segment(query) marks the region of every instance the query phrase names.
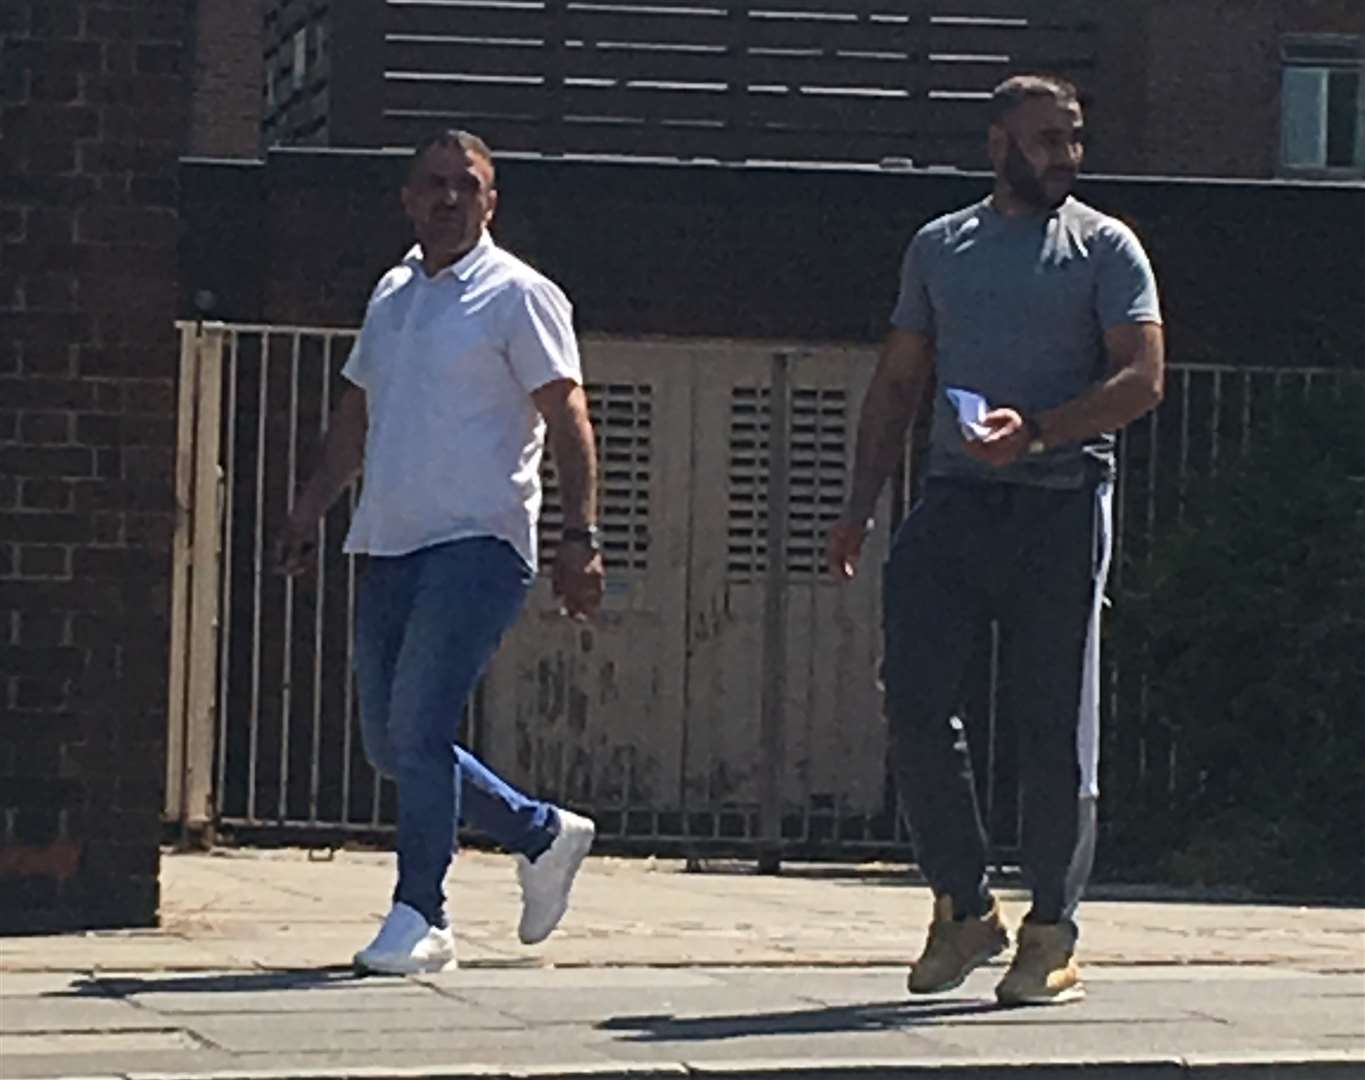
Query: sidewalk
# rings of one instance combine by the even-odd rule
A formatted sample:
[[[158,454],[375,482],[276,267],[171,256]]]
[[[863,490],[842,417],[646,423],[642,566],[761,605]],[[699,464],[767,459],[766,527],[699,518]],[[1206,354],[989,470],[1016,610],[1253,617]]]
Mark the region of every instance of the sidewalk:
[[[162,930],[0,940],[0,1078],[231,1074],[238,1077],[687,1075],[754,1076],[770,1073],[879,1076],[931,1067],[965,1076],[1075,1075],[1061,1066],[1088,1062],[1092,1076],[1365,1076],[1365,910],[1097,899],[1084,907],[1082,953],[1091,997],[1083,1004],[1056,1010],[998,1010],[990,993],[1001,968],[978,972],[952,996],[910,1003],[904,993],[905,961],[918,950],[930,905],[926,890],[906,883],[895,868],[794,868],[779,878],[732,872],[685,873],[679,862],[595,859],[584,869],[566,923],[546,944],[527,950],[514,940],[519,898],[510,859],[473,852],[463,853],[449,887],[462,967],[453,973],[415,979],[353,978],[346,965],[387,908],[392,856],[341,852],[328,862],[281,850],[165,857]],[[1006,911],[1016,921],[1024,905],[1007,897]]]

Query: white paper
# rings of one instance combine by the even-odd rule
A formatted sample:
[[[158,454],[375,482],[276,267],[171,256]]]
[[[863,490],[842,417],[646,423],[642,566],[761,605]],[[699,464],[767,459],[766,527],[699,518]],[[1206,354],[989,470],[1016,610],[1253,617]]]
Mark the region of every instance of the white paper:
[[[971,440],[980,440],[990,433],[991,428],[981,421],[990,410],[988,403],[982,396],[972,391],[959,388],[945,388],[945,393],[956,407],[959,426],[965,438]]]

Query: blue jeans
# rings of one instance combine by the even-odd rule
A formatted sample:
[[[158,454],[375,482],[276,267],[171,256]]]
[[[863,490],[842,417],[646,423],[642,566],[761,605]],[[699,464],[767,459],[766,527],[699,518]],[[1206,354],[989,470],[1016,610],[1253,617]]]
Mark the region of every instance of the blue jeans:
[[[505,632],[521,613],[533,579],[532,571],[511,545],[488,536],[440,544],[400,557],[371,557],[358,594],[355,657],[363,746],[377,772],[396,781],[398,797],[398,880],[393,899],[415,908],[434,925],[445,925],[443,882],[455,849],[458,824],[462,819],[510,850],[535,858],[553,842],[558,820],[553,807],[515,790],[454,740],[465,704]]]

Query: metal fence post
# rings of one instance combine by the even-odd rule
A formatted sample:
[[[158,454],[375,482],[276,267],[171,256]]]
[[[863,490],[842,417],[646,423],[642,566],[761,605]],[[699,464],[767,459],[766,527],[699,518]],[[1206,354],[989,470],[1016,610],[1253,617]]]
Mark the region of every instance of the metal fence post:
[[[166,768],[163,819],[168,822],[181,822],[185,763],[186,687],[187,682],[189,590],[192,537],[192,497],[195,454],[194,435],[194,413],[198,350],[198,324],[182,322],[177,324],[180,337],[180,355],[178,375],[177,444],[175,467],[175,517],[172,549],[171,610]]]
[[[222,471],[220,456],[224,326],[216,322],[199,327],[193,396],[193,489],[191,494],[188,633],[185,652],[185,698],[179,816],[184,842],[200,841],[213,823],[213,769],[217,709],[219,597],[222,532]]]
[[[787,672],[787,628],[788,592],[787,541],[790,493],[790,368],[793,357],[790,352],[777,352],[771,357],[768,436],[769,464],[766,533],[766,562],[763,625],[761,707],[759,748],[760,764],[760,835],[758,866],[761,873],[777,873],[780,868],[782,843],[782,790],[785,767],[785,723]]]

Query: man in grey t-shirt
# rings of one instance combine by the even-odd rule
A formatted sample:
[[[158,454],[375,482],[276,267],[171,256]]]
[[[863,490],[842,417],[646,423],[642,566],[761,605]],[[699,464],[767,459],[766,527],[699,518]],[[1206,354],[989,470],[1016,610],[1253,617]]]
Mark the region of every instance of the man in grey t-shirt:
[[[989,198],[925,225],[908,245],[889,337],[862,408],[853,488],[844,519],[831,531],[830,562],[836,574],[852,577],[878,496],[898,461],[927,384],[937,382],[926,490],[894,539],[884,578],[885,684],[899,789],[921,866],[936,894],[935,912],[924,953],[910,970],[909,990],[932,994],[957,987],[971,970],[1009,947],[1009,934],[986,882],[986,846],[964,726],[954,715],[972,648],[987,620],[999,621],[1004,709],[1012,710],[1021,739],[1024,861],[1034,896],[1010,967],[996,993],[1004,1004],[1052,1004],[1080,998],[1074,912],[1093,860],[1098,752],[1099,609],[1109,560],[1114,432],[1155,406],[1162,392],[1163,340],[1155,281],[1143,248],[1128,227],[1069,196],[1082,158],[1082,113],[1073,87],[1058,79],[1020,75],[996,88],[988,142],[996,180]]]

